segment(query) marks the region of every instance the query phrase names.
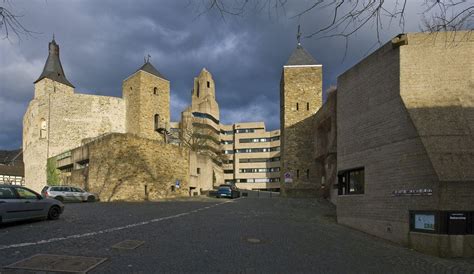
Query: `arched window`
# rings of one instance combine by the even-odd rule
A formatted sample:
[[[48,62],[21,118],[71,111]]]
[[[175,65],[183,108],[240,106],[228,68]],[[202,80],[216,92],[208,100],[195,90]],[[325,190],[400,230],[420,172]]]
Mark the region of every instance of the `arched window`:
[[[45,119],[41,119],[40,124],[40,139],[43,139],[47,137],[47,124]]]
[[[198,81],[197,86],[197,97],[199,97],[200,90],[199,83]]]
[[[157,95],[158,94],[158,90],[157,87],[154,87],[154,95]]]
[[[159,116],[160,115],[156,114],[154,116],[154,129],[157,130],[159,129]]]

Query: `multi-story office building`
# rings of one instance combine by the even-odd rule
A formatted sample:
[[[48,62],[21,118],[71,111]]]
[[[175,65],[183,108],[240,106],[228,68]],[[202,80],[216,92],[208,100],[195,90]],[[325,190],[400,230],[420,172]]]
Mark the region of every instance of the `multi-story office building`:
[[[211,73],[205,69],[195,78],[192,93],[192,103],[182,114],[181,127],[181,141],[186,142],[188,146],[202,154],[211,154],[215,161],[214,174],[219,174],[221,162],[225,180],[214,180],[212,176],[207,176],[209,180],[213,180],[213,185],[222,183],[233,184],[242,189],[254,189],[279,190],[280,154],[280,130],[266,131],[264,122],[237,123],[230,125],[221,124],[219,118],[219,107],[215,97],[215,85]],[[202,176],[198,170],[202,169],[199,162],[195,170],[191,169],[191,176]],[[178,130],[176,123],[171,126],[171,131]]]
[[[243,189],[254,189],[279,190],[280,186],[279,180],[280,164],[280,130],[266,131],[265,126],[263,122],[252,122],[250,123],[239,123],[231,125],[222,125],[220,137],[224,152],[228,157],[223,167],[224,171],[224,179],[226,183],[235,183],[238,188]]]

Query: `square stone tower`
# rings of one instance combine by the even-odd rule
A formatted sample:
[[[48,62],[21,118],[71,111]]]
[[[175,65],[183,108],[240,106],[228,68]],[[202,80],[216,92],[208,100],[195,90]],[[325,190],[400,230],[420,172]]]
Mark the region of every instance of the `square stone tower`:
[[[168,127],[170,122],[170,82],[147,60],[145,64],[129,77],[123,81],[123,97],[126,102],[126,132],[134,134],[144,138],[159,140],[163,140],[163,133],[166,133]]]
[[[313,144],[312,129],[313,127],[312,118],[322,105],[322,66],[298,43],[296,48],[283,68],[280,85],[280,106],[281,140],[281,189],[282,195],[289,196],[315,196],[320,186],[317,182],[316,173],[316,166],[312,158]]]

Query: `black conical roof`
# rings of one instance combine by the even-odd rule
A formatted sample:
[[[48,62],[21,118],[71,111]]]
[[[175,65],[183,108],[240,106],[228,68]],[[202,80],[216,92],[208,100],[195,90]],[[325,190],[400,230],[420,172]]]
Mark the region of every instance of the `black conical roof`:
[[[287,65],[315,65],[319,64],[314,58],[311,54],[309,54],[299,43],[296,48],[291,55],[286,64]]]
[[[161,74],[149,61],[146,61],[146,62],[142,67],[137,70],[137,72],[141,70],[152,74],[163,79],[168,80],[168,79]]]
[[[59,50],[59,45],[55,42],[54,38],[49,44],[49,54],[44,67],[43,71],[39,77],[34,83],[36,83],[45,78],[47,78],[56,81],[74,88],[74,87],[67,79],[65,75],[60,61]]]

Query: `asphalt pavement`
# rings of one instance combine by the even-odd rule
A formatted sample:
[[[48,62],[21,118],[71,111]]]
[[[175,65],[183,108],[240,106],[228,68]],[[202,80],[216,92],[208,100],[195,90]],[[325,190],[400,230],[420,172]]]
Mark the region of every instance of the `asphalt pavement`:
[[[335,208],[326,201],[310,199],[287,199],[265,193],[257,196],[252,193],[249,197],[232,200],[211,198],[193,198],[160,202],[128,203],[88,203],[66,204],[65,212],[58,221],[25,222],[0,227],[0,273],[26,273],[22,270],[1,268],[37,254],[50,254],[106,258],[104,262],[93,269],[89,273],[186,273],[190,272],[211,273],[415,273],[474,273],[474,259],[442,259],[417,252],[340,225],[335,222]],[[142,244],[135,249],[117,249],[112,246],[125,240],[137,241]]]

